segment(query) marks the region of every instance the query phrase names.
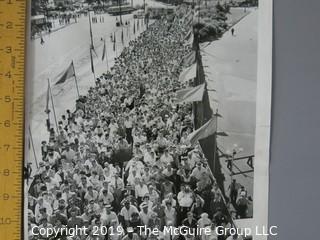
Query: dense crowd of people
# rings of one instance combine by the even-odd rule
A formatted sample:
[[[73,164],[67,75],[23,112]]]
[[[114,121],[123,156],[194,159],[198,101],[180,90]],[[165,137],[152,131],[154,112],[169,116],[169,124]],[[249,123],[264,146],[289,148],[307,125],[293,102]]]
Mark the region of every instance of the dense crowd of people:
[[[179,239],[224,240],[228,238],[227,234],[218,236],[214,232],[215,227],[230,225],[230,216],[223,197],[211,173],[200,147],[190,147],[187,136],[193,131],[192,104],[175,104],[175,91],[185,86],[177,80],[182,69],[179,63],[183,57],[191,51],[191,46],[184,46],[184,37],[191,28],[179,17],[169,20],[164,17],[150,25],[148,29],[126,47],[117,59],[111,71],[98,78],[94,87],[90,88],[88,94],[77,100],[75,113],[68,110],[58,123],[58,129],[51,128],[49,141],[42,141],[42,160],[34,176],[34,181],[29,190],[28,205],[28,217],[29,239],[83,239],[87,240],[104,239],[117,240],[138,239]],[[56,237],[34,234],[33,226],[58,228],[62,226],[75,227],[87,226],[89,230],[87,234],[70,237],[66,234],[60,234]],[[207,227],[212,232],[208,235],[195,236],[190,233],[184,236],[168,236],[163,231],[165,226],[181,227],[186,226],[190,229],[203,228]],[[139,226],[146,226],[151,229],[160,229],[160,235],[139,232]],[[97,225],[113,229],[117,234],[97,232],[93,230]],[[182,14],[188,10],[181,7]]]

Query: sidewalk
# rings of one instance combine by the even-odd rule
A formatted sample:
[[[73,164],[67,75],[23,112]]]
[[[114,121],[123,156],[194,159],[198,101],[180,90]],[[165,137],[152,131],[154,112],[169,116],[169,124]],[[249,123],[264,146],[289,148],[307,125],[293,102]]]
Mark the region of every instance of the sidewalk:
[[[74,21],[67,24],[61,24],[60,26],[59,21],[59,19],[54,19],[54,21],[53,22],[49,21],[51,22],[53,27],[49,30],[51,30],[51,32],[45,31],[40,32],[42,33],[38,33],[31,39],[34,40],[38,39],[42,36],[45,36],[55,32],[59,30],[63,29],[76,23],[79,23],[75,21]]]
[[[209,66],[205,69],[207,76],[208,89],[216,89],[216,92],[209,92],[210,103],[213,111],[217,109],[222,116],[219,120],[218,125],[219,131],[224,131],[230,136],[218,138],[218,147],[224,152],[233,150],[235,144],[244,149],[241,153],[238,154],[234,157],[240,157],[254,154],[255,134],[255,118],[257,70],[257,19],[258,11],[251,8],[251,13],[245,17],[240,19],[233,27],[235,31],[234,37],[229,30],[217,41],[213,42],[203,49],[202,53],[204,66]],[[237,175],[233,177],[239,183],[247,189],[249,196],[253,196],[253,173],[249,173],[245,175]],[[226,177],[225,186],[227,190],[231,182],[230,172],[227,168],[226,162],[221,161],[222,171]],[[245,161],[235,163],[237,167],[244,171],[249,169]],[[249,215],[252,214],[252,204],[249,211]]]

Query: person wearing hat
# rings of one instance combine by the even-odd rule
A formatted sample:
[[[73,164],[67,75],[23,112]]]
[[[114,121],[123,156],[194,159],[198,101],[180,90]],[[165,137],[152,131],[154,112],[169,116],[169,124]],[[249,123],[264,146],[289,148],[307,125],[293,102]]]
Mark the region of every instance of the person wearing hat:
[[[51,216],[53,212],[53,210],[51,206],[48,202],[44,201],[43,197],[42,196],[37,199],[37,203],[35,207],[35,217],[37,222],[39,222],[40,219],[44,212],[46,215]]]
[[[48,146],[46,141],[42,141],[41,144],[41,148],[42,160],[44,161],[46,158],[48,154]]]
[[[223,214],[222,210],[219,206],[219,208],[217,208],[217,212],[214,214],[213,219],[216,224],[216,226],[223,226],[223,225],[228,223],[227,217]]]
[[[138,204],[141,204],[142,200],[145,195],[149,193],[149,190],[145,182],[144,182],[140,179],[138,177],[138,183],[139,184],[135,185],[135,196],[138,202]]]
[[[51,166],[55,165],[60,158],[60,154],[52,148],[48,148],[48,153],[45,159],[44,160],[44,161],[49,163]]]
[[[103,201],[103,204],[112,204],[112,203],[114,200],[113,194],[110,192],[108,186],[105,188],[101,189],[98,200],[101,201]]]
[[[197,223],[198,223],[198,227],[201,229],[202,227],[202,229],[206,227],[211,225],[212,223],[212,222],[209,218],[208,214],[204,212],[204,214],[203,212],[200,216],[200,218]]]
[[[149,225],[148,227],[152,229],[161,229],[162,227],[161,219],[159,218],[157,213],[156,212],[152,212],[151,214],[151,218],[149,220]]]
[[[246,218],[247,216],[248,207],[249,203],[247,196],[246,198],[246,193],[247,192],[243,191],[241,192],[240,193],[240,197],[238,198],[236,203],[237,215],[240,218]]]
[[[82,218],[77,214],[79,214],[76,208],[72,208],[74,209],[70,209],[69,214],[70,214],[70,218],[68,220],[68,227],[70,228],[81,227],[83,226],[83,222]]]
[[[143,159],[144,163],[151,165],[151,166],[155,164],[156,160],[156,155],[152,149],[151,145],[150,144],[146,144],[146,149],[144,153]]]
[[[130,219],[129,224],[129,226],[133,228],[135,233],[140,233],[140,231],[139,227],[142,226],[143,226],[143,224],[140,218],[139,213],[135,212],[133,212]]]
[[[128,114],[125,118],[124,123],[126,135],[126,139],[129,144],[132,144],[133,142],[132,130],[133,128],[133,120]]]
[[[140,205],[141,210],[139,214],[140,218],[142,222],[145,226],[148,226],[149,222],[149,221],[151,218],[152,213],[153,213],[149,208],[148,204],[144,202]]]
[[[124,205],[121,210],[119,215],[119,219],[121,223],[122,221],[122,225],[127,227],[129,224],[130,218],[133,212],[135,212],[139,213],[138,209],[133,205],[132,204],[131,205],[129,200],[126,200],[124,203]]]
[[[135,171],[136,169],[136,174],[137,172],[140,177],[141,175],[141,173],[144,167],[143,163],[140,161],[138,156],[137,156],[133,157],[133,158],[129,160],[125,168],[125,171],[129,173],[128,175],[130,176],[130,175],[134,169]]]
[[[117,221],[115,222],[119,223],[117,214],[113,211],[112,210],[112,206],[110,204],[106,204],[105,206],[104,204],[104,208],[100,219],[103,226],[111,226],[111,222],[113,221]]]
[[[198,221],[197,223],[197,221],[194,217],[193,212],[189,211],[187,214],[187,218],[186,218],[182,221],[182,225],[185,226],[186,226],[193,229],[197,228]]]
[[[48,229],[53,228],[53,225],[52,224],[48,222],[48,218],[46,217],[44,217],[40,219],[39,222],[40,226],[39,224],[39,229]],[[45,235],[42,237],[47,238],[45,237],[50,237],[50,234],[49,236]],[[39,231],[39,234],[41,237],[40,233]]]
[[[166,201],[165,203],[164,214],[164,221],[165,225],[170,226],[175,226],[177,217],[177,213],[174,207],[172,207],[172,203],[170,201]]]
[[[76,209],[77,213],[77,215],[79,215],[81,211],[82,206],[83,208],[83,203],[80,197],[78,197],[76,192],[71,192],[70,198],[68,200],[68,213],[71,209],[73,209],[71,210]]]
[[[96,214],[96,215],[100,214],[101,210],[100,205],[97,203],[92,199],[90,199],[89,202],[88,206],[89,212],[89,213]]]
[[[203,175],[203,173],[207,173],[207,170],[203,167],[201,162],[199,162],[195,165],[197,166],[192,170],[191,177],[194,177],[197,181],[201,180],[201,179]]]
[[[173,182],[170,181],[169,178],[165,178],[161,186],[161,193],[164,198],[166,198],[167,195],[174,193],[176,193],[176,190],[174,185]]]
[[[88,185],[86,194],[84,195],[84,199],[88,202],[92,201],[91,200],[95,201],[97,200],[99,195],[97,191],[92,188],[94,187],[90,184],[91,185]]]
[[[169,164],[165,165],[165,168],[162,173],[165,177],[170,178],[168,177],[172,176],[173,172],[172,164]]]
[[[173,163],[174,161],[173,157],[172,156],[169,152],[168,148],[166,148],[165,147],[164,152],[160,158],[160,160],[162,163],[163,164],[166,166]]]
[[[126,230],[127,234],[121,239],[124,240],[140,240],[140,238],[138,234],[136,233],[134,233],[134,229],[132,227],[128,227]]]

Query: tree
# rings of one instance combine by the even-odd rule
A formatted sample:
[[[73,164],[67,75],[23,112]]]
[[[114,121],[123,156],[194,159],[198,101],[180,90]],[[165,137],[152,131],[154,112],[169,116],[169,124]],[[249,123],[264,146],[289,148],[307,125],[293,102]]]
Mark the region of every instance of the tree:
[[[31,3],[31,14],[32,16],[40,14],[46,14],[47,10],[48,0],[32,0]]]

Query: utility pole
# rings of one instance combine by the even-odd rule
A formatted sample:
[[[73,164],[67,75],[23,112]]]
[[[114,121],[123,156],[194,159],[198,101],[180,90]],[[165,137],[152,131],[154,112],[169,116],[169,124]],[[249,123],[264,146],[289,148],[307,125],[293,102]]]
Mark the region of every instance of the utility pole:
[[[118,0],[119,9],[120,13],[120,25],[122,26],[123,25],[122,20],[122,11],[121,4],[121,0]]]

